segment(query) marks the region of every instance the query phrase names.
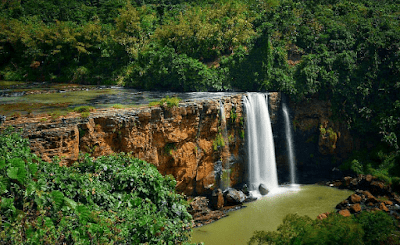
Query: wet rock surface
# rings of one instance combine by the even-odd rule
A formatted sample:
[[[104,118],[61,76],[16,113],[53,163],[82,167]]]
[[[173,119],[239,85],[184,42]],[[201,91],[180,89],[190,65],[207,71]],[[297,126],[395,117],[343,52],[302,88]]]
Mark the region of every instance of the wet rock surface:
[[[358,214],[365,211],[375,211],[380,210],[389,214],[399,221],[400,219],[400,196],[396,193],[392,191],[391,186],[370,175],[360,175],[356,177],[345,177],[342,179],[323,183],[328,186],[335,187],[342,189],[347,189],[355,191],[355,193],[351,195],[346,199],[336,205],[337,212],[343,216],[347,217],[353,214]]]
[[[244,207],[240,202],[240,204],[223,206],[221,208],[217,209],[207,197],[203,196],[198,196],[193,198],[190,202],[189,212],[192,216],[194,221],[193,227],[198,227],[209,224],[222,218],[227,216],[230,211],[237,210]]]

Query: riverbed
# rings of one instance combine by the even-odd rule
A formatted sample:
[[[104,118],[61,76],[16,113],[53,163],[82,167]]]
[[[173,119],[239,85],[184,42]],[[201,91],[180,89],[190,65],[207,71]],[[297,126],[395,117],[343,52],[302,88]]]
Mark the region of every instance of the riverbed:
[[[205,245],[238,245],[247,244],[254,232],[258,230],[273,231],[277,229],[286,215],[292,213],[296,213],[300,215],[307,215],[312,218],[316,218],[320,214],[326,212],[334,211],[337,204],[354,192],[347,190],[341,190],[334,188],[316,185],[304,185],[306,186],[288,187],[282,187],[278,190],[253,202],[244,204],[246,207],[236,211],[231,212],[229,216],[208,225],[194,229],[192,236],[192,242],[204,242]]]

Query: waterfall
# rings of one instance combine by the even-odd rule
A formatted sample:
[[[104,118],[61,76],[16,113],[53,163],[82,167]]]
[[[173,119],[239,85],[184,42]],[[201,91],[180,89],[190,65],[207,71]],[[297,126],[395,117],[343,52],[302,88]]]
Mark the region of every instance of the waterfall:
[[[252,196],[260,196],[259,187],[262,184],[266,186],[270,191],[274,189],[278,188],[278,182],[275,158],[275,151],[270,119],[268,108],[268,95],[260,93],[249,93],[244,97],[244,107],[246,111],[246,134],[248,165],[248,174],[249,190]]]
[[[291,127],[290,122],[288,109],[285,102],[282,107],[283,111],[285,124],[285,128],[286,142],[288,152],[288,156],[290,171],[290,184],[294,185],[296,182],[295,167],[294,158],[295,160],[293,145],[293,140]]]
[[[220,104],[220,115],[221,123],[220,121],[222,138],[223,142],[222,148],[223,147],[221,158],[222,162],[222,169],[220,187],[223,190],[227,190],[230,186],[230,176],[229,155],[229,145],[227,131],[226,120],[224,104],[223,103],[221,99]]]

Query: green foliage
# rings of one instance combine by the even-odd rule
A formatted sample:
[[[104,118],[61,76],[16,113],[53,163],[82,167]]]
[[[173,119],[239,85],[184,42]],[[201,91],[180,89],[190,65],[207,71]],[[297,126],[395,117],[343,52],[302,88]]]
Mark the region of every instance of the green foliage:
[[[95,108],[91,106],[78,106],[80,107],[76,107],[72,110],[75,112],[81,113],[86,112],[90,112],[95,110]]]
[[[124,107],[124,105],[120,104],[114,104],[112,107],[116,109],[123,109]]]
[[[177,54],[174,49],[166,47],[154,47],[139,54],[138,62],[132,63],[130,73],[125,82],[126,86],[140,88],[148,90],[154,90],[193,91],[221,90],[222,86],[219,81],[215,70],[209,69],[203,63],[184,54]]]
[[[223,137],[221,133],[218,133],[216,137],[213,142],[213,148],[215,152],[216,150],[217,152],[218,148],[223,147],[225,146],[225,142]]]
[[[230,112],[230,116],[232,124],[233,123],[235,122],[237,117],[236,108],[234,107],[233,106]]]
[[[358,216],[344,217],[338,214],[329,215],[328,218],[321,220],[313,220],[307,216],[300,216],[296,214],[291,214],[287,215],[279,227],[277,231],[272,232],[258,231],[254,233],[248,244],[338,244],[375,244],[389,242],[394,245],[398,239],[398,232],[394,224],[394,220],[387,214],[381,211],[375,212],[364,212]]]
[[[28,140],[22,138],[10,128],[0,134],[0,176],[1,214],[2,218],[0,240],[6,244],[106,244],[117,243],[140,244],[153,244],[186,243],[189,237],[191,216],[186,211],[187,204],[180,195],[175,193],[174,189],[176,184],[175,180],[170,176],[163,177],[154,166],[143,161],[133,158],[127,154],[118,154],[99,158],[95,160],[87,155],[81,156],[80,160],[71,167],[60,167],[56,158],[53,163],[46,163],[30,152]]]
[[[178,106],[180,101],[181,101],[181,98],[174,96],[175,97],[170,97],[167,95],[166,97],[161,99],[162,100],[157,101],[153,101],[149,103],[149,106],[164,106],[170,108],[176,107]]]
[[[166,97],[161,99],[160,101],[160,105],[165,105],[169,108],[175,107],[178,106],[178,105],[181,100],[179,97],[172,97],[166,96]]]
[[[377,177],[379,179],[384,181],[389,184],[393,184],[392,187],[396,190],[400,189],[399,181],[400,171],[400,157],[398,153],[394,152],[383,143],[378,142],[376,147],[370,149],[366,149],[359,151],[354,152],[353,156],[344,163],[341,167],[343,169],[349,169],[353,170],[356,174],[370,174]]]
[[[175,143],[167,143],[164,148],[164,151],[166,155],[172,155],[172,151],[176,150],[176,146]]]

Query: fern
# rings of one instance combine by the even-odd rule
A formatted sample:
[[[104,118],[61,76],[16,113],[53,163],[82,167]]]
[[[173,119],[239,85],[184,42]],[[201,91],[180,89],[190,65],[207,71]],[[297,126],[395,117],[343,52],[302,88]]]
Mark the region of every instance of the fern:
[[[77,205],[76,212],[79,217],[80,222],[84,225],[86,225],[89,219],[90,214],[89,209],[85,206],[83,205],[79,205],[78,207]]]
[[[52,200],[53,198],[54,205],[56,209],[56,210],[60,210],[63,205],[64,201],[64,194],[60,191],[52,191],[51,194]]]

